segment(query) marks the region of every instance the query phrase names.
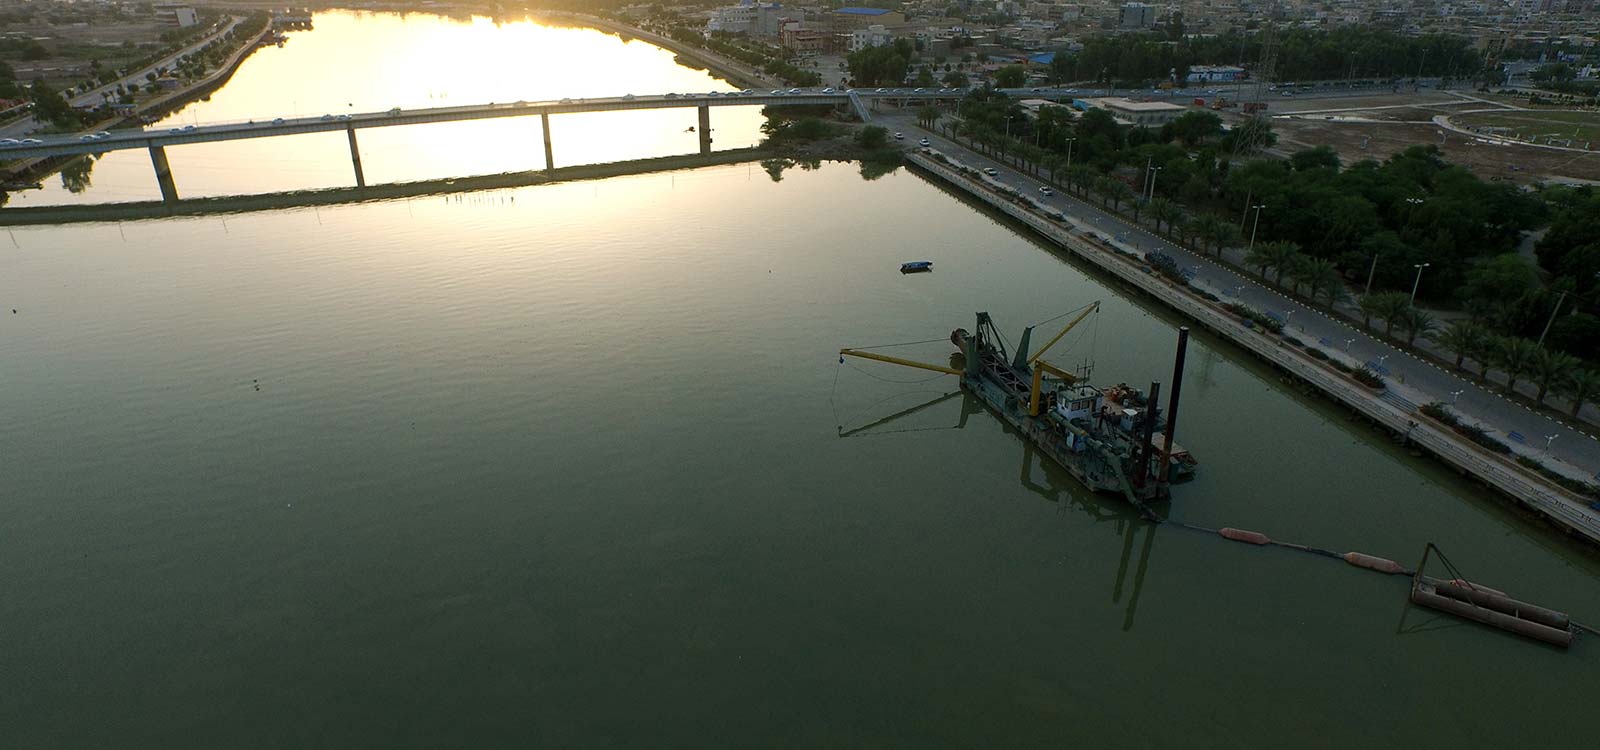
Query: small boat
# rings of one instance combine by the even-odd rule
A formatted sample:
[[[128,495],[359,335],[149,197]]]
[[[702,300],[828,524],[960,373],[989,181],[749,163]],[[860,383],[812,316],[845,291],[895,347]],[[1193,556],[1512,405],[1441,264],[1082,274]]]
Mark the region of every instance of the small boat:
[[[900,267],[901,273],[909,273],[931,271],[932,261],[915,261],[903,263]]]

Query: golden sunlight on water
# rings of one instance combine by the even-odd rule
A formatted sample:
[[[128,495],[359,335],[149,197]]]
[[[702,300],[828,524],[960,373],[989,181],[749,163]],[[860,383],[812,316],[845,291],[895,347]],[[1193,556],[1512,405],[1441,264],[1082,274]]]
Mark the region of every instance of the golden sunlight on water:
[[[627,41],[594,29],[552,26],[530,20],[453,19],[435,15],[335,11],[316,14],[314,30],[292,33],[286,45],[255,51],[221,90],[150,127],[155,131],[192,124],[447,106],[673,92],[729,91],[735,88],[710,74],[676,64],[673,53],[640,41]],[[363,129],[358,132],[364,170],[370,184],[544,168],[542,134],[538,117]],[[340,132],[297,136],[190,145],[167,149],[181,197],[194,197],[354,185],[346,138]],[[560,166],[689,153],[698,149],[694,108],[555,116],[552,120],[555,163]],[[141,150],[112,152],[95,162],[85,181],[52,176],[42,190],[13,193],[11,206],[160,199],[148,153]],[[761,119],[758,107],[720,107],[711,112],[716,149],[739,148],[756,144]]]

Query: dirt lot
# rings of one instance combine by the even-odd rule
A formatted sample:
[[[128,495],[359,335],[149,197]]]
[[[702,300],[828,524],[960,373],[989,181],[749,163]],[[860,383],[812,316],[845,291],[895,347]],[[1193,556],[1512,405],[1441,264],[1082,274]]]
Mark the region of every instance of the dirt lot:
[[[1484,180],[1509,180],[1520,183],[1541,182],[1548,180],[1583,180],[1600,182],[1600,151],[1583,154],[1528,146],[1510,146],[1487,143],[1458,133],[1450,132],[1429,123],[1320,121],[1300,119],[1273,119],[1272,124],[1279,137],[1278,148],[1289,152],[1326,144],[1338,151],[1346,164],[1365,159],[1380,160],[1411,146],[1422,144],[1439,145],[1449,161],[1466,166]]]

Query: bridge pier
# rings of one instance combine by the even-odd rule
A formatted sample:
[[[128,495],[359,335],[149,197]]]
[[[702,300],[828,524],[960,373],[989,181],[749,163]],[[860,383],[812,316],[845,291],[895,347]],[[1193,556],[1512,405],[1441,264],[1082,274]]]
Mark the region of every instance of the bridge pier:
[[[543,133],[544,156],[546,164],[546,171],[554,170],[553,152],[550,121],[548,113],[541,113],[541,121]]]
[[[349,127],[347,130],[347,134],[349,146],[357,187],[364,187],[366,186],[362,164],[358,146],[355,128]]]
[[[702,155],[711,153],[711,143],[712,143],[709,106],[703,104],[698,106],[698,124],[699,148]]]
[[[164,204],[172,205],[178,201],[178,196],[169,162],[163,147],[153,145],[149,147],[149,151]]]

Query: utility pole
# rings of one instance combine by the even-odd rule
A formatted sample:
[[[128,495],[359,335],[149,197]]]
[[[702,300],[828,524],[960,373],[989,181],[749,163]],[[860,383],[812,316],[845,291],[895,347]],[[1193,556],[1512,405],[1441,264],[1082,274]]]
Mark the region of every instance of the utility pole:
[[[1548,320],[1541,333],[1537,341],[1537,346],[1542,347],[1543,342],[1550,329],[1562,303],[1568,291],[1562,291],[1557,300]]]
[[[1365,287],[1364,294],[1370,294],[1374,278],[1375,270],[1379,254],[1375,251],[1372,262],[1369,268],[1369,272]]]
[[[1424,263],[1420,264],[1413,264],[1417,271],[1416,277],[1410,297],[1410,306],[1415,307],[1414,302],[1417,291],[1420,285],[1420,279],[1423,269],[1431,265],[1431,263]]]
[[[1253,250],[1253,246],[1259,226],[1259,221],[1261,210],[1265,207],[1263,203],[1253,206],[1256,212],[1252,228],[1249,244],[1247,249],[1247,253]]]

